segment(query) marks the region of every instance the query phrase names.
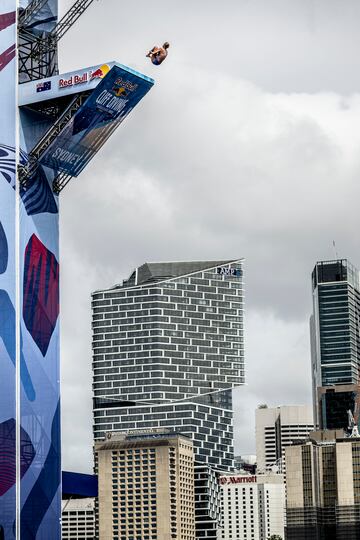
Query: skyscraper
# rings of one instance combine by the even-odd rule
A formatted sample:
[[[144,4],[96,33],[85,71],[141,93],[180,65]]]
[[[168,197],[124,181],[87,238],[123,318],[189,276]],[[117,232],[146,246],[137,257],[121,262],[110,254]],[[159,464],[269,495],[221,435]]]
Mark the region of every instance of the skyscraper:
[[[305,405],[296,406],[281,406],[273,408],[269,408],[266,406],[260,406],[256,411],[256,441],[257,463],[258,471],[263,473],[267,470],[271,470],[272,466],[277,465],[285,473],[285,448],[293,443],[307,439],[308,435],[314,428],[312,410],[311,406]]]
[[[346,259],[330,261],[322,261],[317,263],[312,274],[313,312],[310,320],[311,334],[312,370],[314,414],[316,425],[322,429],[335,429],[346,428],[348,424],[348,410],[352,411],[358,424],[360,404],[359,384],[360,380],[360,286],[359,271]]]
[[[231,470],[233,463],[233,430],[232,389],[244,383],[243,318],[243,279],[242,260],[159,263],[147,263],[137,268],[123,284],[112,288],[95,292],[92,296],[93,318],[94,420],[94,438],[99,441],[107,431],[170,427],[190,436],[193,441],[196,462],[200,465],[218,467],[224,470]]]

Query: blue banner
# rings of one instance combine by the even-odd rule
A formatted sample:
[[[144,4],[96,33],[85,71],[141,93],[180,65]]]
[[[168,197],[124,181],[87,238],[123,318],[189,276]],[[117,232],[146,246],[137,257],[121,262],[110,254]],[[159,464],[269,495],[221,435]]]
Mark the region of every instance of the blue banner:
[[[72,176],[78,176],[83,169],[106,141],[116,128],[147,93],[153,85],[153,80],[126,68],[115,65],[99,84],[89,97],[76,113],[61,133],[42,156],[41,163],[58,172],[65,172]]]

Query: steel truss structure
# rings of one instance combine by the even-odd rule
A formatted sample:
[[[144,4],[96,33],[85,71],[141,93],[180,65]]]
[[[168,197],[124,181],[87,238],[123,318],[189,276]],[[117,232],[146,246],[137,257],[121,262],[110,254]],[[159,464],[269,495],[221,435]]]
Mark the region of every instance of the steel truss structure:
[[[93,2],[95,0],[77,0],[50,33],[43,32],[39,35],[35,35],[33,31],[29,30],[27,26],[37,12],[46,4],[47,0],[33,0],[30,5],[19,13],[19,69],[20,83],[50,77],[58,74],[57,55],[57,45],[60,39],[67,33],[80,17]]]
[[[58,42],[71,28],[94,0],[77,0],[50,33],[42,32],[39,36],[27,27],[41,8],[45,6],[48,0],[33,0],[26,9],[20,10],[19,15],[18,33],[19,51],[19,84],[26,82],[51,77],[58,74],[57,51]],[[19,180],[22,189],[26,190],[28,181],[36,172],[41,157],[48,147],[59,135],[71,120],[74,115],[88,97],[90,92],[81,92],[70,100],[64,98],[41,103],[31,107],[37,112],[55,121],[29,153],[28,162],[18,167]],[[53,190],[55,194],[59,194],[69,181],[72,176],[60,171],[53,180]]]
[[[74,115],[89,96],[90,92],[82,92],[73,96],[69,104],[67,99],[61,98],[58,100],[51,100],[51,102],[45,102],[37,104],[31,108],[37,112],[54,119],[54,121],[51,126],[37,143],[28,155],[28,160],[26,164],[20,165],[18,169],[19,179],[22,188],[26,190],[28,180],[36,173],[40,159],[52,142],[56,139],[71,120]],[[53,190],[57,195],[61,190],[67,184],[71,177],[66,174],[66,184],[63,173],[59,173],[55,178],[53,182]]]

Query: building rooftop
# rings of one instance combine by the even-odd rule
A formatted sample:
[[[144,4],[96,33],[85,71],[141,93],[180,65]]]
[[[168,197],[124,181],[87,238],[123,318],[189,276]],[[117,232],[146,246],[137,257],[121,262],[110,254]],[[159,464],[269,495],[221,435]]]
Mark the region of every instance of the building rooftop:
[[[193,442],[188,436],[178,432],[167,430],[166,431],[159,429],[150,429],[145,431],[139,430],[134,430],[130,432],[107,432],[104,440],[95,442],[95,450],[104,450],[122,448],[144,447],[151,446],[168,446],[173,439],[180,440],[184,440],[188,444],[192,446]]]
[[[336,260],[318,261],[315,266],[312,275],[313,290],[320,284],[340,282],[347,282],[359,290],[359,270],[346,259],[338,259]]]
[[[63,500],[62,503],[62,511],[75,511],[94,510],[95,500],[95,498],[83,498],[81,499],[73,499]]]
[[[122,282],[124,283],[114,286],[114,289],[125,288],[157,282],[190,274],[237,262],[242,262],[242,259],[232,259],[230,260],[194,261],[164,262],[153,262],[145,263],[134,270],[128,279]]]

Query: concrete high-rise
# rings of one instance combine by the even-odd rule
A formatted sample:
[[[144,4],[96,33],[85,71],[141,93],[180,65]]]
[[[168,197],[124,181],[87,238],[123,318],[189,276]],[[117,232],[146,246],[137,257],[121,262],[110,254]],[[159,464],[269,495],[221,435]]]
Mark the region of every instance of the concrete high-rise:
[[[303,441],[314,428],[313,421],[313,415],[311,406],[304,405],[294,406],[281,406],[273,408],[269,408],[266,406],[260,406],[256,411],[256,442],[257,468],[258,472],[264,472],[271,469],[274,466],[278,466],[282,472],[285,472],[285,448],[297,441]]]
[[[316,426],[322,429],[346,429],[348,425],[348,409],[355,415],[357,425],[359,420],[360,402],[360,284],[359,271],[346,259],[328,261],[321,261],[316,264],[312,274],[313,313],[310,320],[311,336],[312,368],[314,416]]]
[[[286,448],[287,524],[287,540],[355,540],[359,538],[360,518],[360,437],[346,437],[343,430],[334,431],[325,430],[312,433],[308,442]]]
[[[146,432],[108,433],[104,441],[98,441],[95,445],[95,458],[99,481],[98,510],[99,540],[195,540],[194,485],[194,462],[193,445],[190,439],[170,431],[163,433],[159,430],[146,430]]]
[[[188,435],[193,440],[196,463],[200,465],[228,470],[233,467],[233,430],[232,389],[244,383],[243,316],[243,278],[242,259],[214,261],[163,263],[147,263],[137,268],[123,284],[93,293],[92,297],[93,319],[94,421],[94,438],[99,441],[107,431],[170,427]]]

